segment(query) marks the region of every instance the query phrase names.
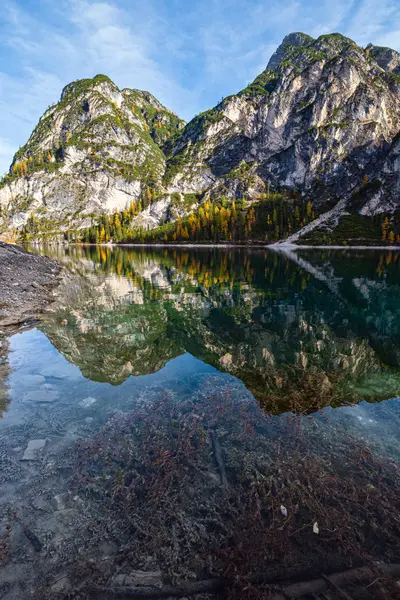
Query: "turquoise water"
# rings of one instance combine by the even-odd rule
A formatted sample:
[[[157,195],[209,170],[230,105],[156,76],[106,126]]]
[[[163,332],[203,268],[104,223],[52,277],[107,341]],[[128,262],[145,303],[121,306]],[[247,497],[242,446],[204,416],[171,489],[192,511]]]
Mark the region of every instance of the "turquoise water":
[[[400,389],[400,253],[365,251],[302,251],[281,253],[258,249],[152,249],[72,247],[68,249],[45,248],[38,250],[56,257],[65,266],[65,276],[54,303],[38,325],[10,336],[4,346],[2,393],[6,407],[0,427],[12,422],[23,422],[32,413],[56,419],[63,406],[79,420],[81,401],[86,397],[97,398],[90,410],[99,424],[113,407],[126,406],[128,399],[152,386],[173,382],[176,387],[186,389],[192,376],[198,373],[218,374],[237,379],[267,414],[277,415],[292,412],[306,415],[327,407],[354,406],[337,414],[361,415],[378,411],[371,403],[397,397]]]
[[[270,475],[285,451],[293,460],[293,469],[306,455],[343,474],[354,457],[369,455],[396,469],[400,455],[400,253],[368,251],[311,251],[281,252],[258,249],[193,249],[75,247],[33,249],[54,256],[64,265],[64,277],[54,301],[39,323],[3,337],[0,372],[0,452],[2,493],[0,516],[3,526],[16,508],[21,516],[14,519],[35,531],[43,547],[40,555],[32,548],[16,525],[3,577],[8,586],[5,598],[32,597],[21,592],[21,582],[35,591],[35,570],[51,580],[43,556],[54,557],[53,572],[59,573],[66,555],[77,560],[71,540],[85,530],[94,513],[108,522],[116,516],[102,513],[105,500],[99,501],[98,479],[105,486],[123,476],[113,465],[124,471],[136,455],[135,474],[162,467],[179,454],[177,447],[181,429],[187,435],[184,448],[193,443],[188,465],[197,464],[191,485],[184,483],[187,471],[172,479],[161,495],[178,497],[182,486],[199,490],[208,487],[201,478],[207,472],[212,483],[225,478],[233,494],[280,475]],[[60,511],[54,498],[71,490],[82,506],[69,502],[67,509]],[[22,460],[31,440],[44,440],[42,448],[29,460]],[[215,435],[219,438],[226,469],[225,477],[216,458]],[[155,554],[163,569],[164,559],[142,542],[134,552]],[[102,552],[118,551],[118,544],[110,533]],[[363,473],[363,486],[376,486],[372,470]],[[300,514],[290,524],[292,536],[303,527]],[[87,537],[79,541],[89,554],[95,551]],[[19,553],[22,544],[29,557],[28,566]],[[313,546],[309,543],[310,558],[322,550]],[[181,513],[193,515],[191,505]],[[380,541],[379,550],[384,556],[385,544]],[[196,560],[190,558],[192,570],[196,571]],[[121,443],[120,458],[114,454]]]

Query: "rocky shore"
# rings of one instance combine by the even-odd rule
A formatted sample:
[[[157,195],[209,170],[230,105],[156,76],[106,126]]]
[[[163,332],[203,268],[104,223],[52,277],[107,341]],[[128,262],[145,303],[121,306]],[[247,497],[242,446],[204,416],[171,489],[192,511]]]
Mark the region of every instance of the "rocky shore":
[[[61,268],[54,259],[35,255],[18,246],[5,243],[0,241],[0,327],[14,325],[33,318],[42,311],[51,299],[51,291],[58,282]]]

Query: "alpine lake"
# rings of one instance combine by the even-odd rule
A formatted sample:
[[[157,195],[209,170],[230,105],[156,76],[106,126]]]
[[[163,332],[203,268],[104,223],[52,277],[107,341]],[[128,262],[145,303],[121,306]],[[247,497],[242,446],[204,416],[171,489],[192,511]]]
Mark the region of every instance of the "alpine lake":
[[[222,577],[232,582],[229,598],[260,598],[260,590],[248,579],[258,573],[273,573],[276,580],[289,578],[289,574],[329,572],[376,560],[400,563],[400,252],[366,250],[170,247],[48,246],[30,250],[55,257],[64,267],[64,274],[51,305],[38,322],[8,333],[0,349],[0,599],[97,598],[92,590],[146,580],[155,586]]]

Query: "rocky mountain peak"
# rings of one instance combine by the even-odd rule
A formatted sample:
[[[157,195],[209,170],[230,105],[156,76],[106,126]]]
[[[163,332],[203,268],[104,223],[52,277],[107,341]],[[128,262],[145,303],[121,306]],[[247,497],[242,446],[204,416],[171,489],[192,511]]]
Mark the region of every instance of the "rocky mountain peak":
[[[117,87],[108,76],[102,74],[98,74],[92,78],[87,78],[74,81],[66,85],[63,89],[61,94],[60,101],[70,99],[74,96],[94,89],[98,86],[100,86],[103,92],[109,87],[114,91],[119,91]]]
[[[285,56],[287,48],[291,46],[295,47],[306,46],[310,44],[314,39],[310,36],[301,32],[292,32],[286,36],[271,57],[267,65],[267,69],[274,69],[278,67]]]
[[[396,51],[387,47],[375,46],[373,44],[369,44],[366,48],[366,52],[384,69],[393,73],[400,75],[400,54]]]

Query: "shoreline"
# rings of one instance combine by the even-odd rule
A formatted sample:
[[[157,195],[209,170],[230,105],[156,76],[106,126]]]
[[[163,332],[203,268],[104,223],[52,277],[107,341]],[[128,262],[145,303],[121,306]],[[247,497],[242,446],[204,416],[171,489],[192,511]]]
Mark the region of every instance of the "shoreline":
[[[50,257],[34,254],[19,246],[0,242],[0,327],[5,328],[22,325],[24,322],[36,320],[38,316],[52,300],[52,292],[58,285],[61,275],[61,267],[57,261]]]
[[[394,246],[385,246],[381,245],[375,246],[360,245],[354,246],[326,245],[304,245],[288,244],[284,242],[271,244],[255,243],[244,244],[236,243],[109,243],[99,243],[55,242],[47,242],[29,242],[23,246],[56,246],[69,247],[69,246],[78,247],[129,248],[129,247],[140,248],[150,248],[154,247],[161,248],[244,248],[246,249],[259,248],[275,250],[301,250],[305,249],[332,250],[370,250],[393,251],[400,251],[400,245]]]

